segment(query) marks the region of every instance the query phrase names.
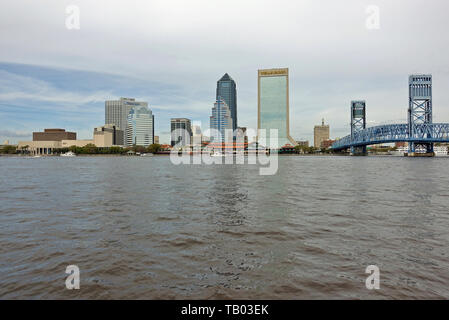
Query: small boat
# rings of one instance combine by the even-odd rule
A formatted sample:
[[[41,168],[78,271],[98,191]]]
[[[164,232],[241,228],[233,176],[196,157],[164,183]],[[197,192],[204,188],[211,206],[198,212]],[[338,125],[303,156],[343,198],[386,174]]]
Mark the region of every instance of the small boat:
[[[75,157],[76,155],[76,154],[70,151],[66,153],[63,153],[59,156],[64,157]]]
[[[35,156],[32,157],[34,158],[41,158],[43,156],[39,155],[35,155]]]
[[[145,157],[150,157],[154,155],[151,153],[143,153],[141,154],[140,155],[140,156]]]
[[[448,147],[446,146],[435,146],[434,148],[434,152],[436,157],[448,157]]]
[[[408,154],[408,147],[404,146],[400,147],[393,151],[389,151],[389,154],[395,156],[399,156],[403,157],[407,152]]]
[[[217,152],[216,151],[214,152],[209,156],[214,157],[222,157],[225,155],[223,153]]]

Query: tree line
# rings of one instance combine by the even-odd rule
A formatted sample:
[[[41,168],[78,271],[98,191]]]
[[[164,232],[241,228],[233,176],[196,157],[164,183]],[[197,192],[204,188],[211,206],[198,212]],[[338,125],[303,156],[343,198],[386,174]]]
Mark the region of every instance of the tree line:
[[[88,144],[82,147],[75,146],[71,146],[67,148],[61,148],[53,149],[53,154],[65,153],[70,151],[76,154],[126,154],[130,151],[137,153],[158,153],[161,149],[161,144],[153,144],[146,147],[142,146],[122,147],[98,147],[93,144]],[[30,153],[28,146],[18,149],[16,146],[7,145],[0,147],[0,154],[18,154],[16,153],[26,154]]]

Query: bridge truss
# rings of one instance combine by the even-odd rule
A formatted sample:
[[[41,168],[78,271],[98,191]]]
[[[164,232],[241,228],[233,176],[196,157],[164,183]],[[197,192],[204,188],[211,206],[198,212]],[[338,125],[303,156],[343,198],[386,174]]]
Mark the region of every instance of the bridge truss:
[[[449,143],[449,123],[423,123],[423,124],[414,124],[413,136],[410,136],[409,124],[400,124],[384,125],[372,127],[356,132],[343,138],[336,141],[331,148],[334,150],[340,150],[349,148],[360,147],[375,144],[402,142],[408,142],[417,145],[426,145],[434,143]]]

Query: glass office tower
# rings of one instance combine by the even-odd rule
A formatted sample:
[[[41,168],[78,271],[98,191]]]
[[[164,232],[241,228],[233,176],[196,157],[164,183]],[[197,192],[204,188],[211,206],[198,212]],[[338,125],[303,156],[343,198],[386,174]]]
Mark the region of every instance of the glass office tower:
[[[217,134],[212,136],[211,137],[211,142],[217,143],[221,143],[226,142],[225,139],[227,133],[226,130],[232,130],[233,128],[232,118],[231,114],[230,109],[226,103],[223,99],[219,99],[214,103],[214,107],[212,109],[212,115],[210,118],[210,129],[215,129]]]
[[[237,127],[237,107],[236,88],[236,84],[234,80],[226,73],[218,82],[217,80],[216,99],[218,102],[222,98],[229,108],[231,113],[232,123],[232,128],[234,132]]]
[[[289,136],[289,87],[288,68],[283,69],[266,69],[258,71],[258,129],[265,130],[267,139],[264,146],[270,146],[270,129],[278,129],[278,141],[277,143],[278,149],[287,144],[295,146],[296,142]],[[260,143],[264,144],[260,139],[258,135],[258,139]]]
[[[128,117],[128,123],[126,133],[126,145],[129,146],[137,145],[138,146],[144,146],[146,147],[154,143],[154,117],[151,110],[145,106],[135,106],[131,108]]]

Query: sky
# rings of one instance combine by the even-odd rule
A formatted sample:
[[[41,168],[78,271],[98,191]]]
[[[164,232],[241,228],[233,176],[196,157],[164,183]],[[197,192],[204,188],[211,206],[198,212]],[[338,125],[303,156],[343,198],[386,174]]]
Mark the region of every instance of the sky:
[[[449,122],[449,37],[448,0],[295,0],[238,0],[162,0],[82,0],[2,0],[0,4],[0,143],[8,139],[11,143],[31,139],[31,133],[46,128],[62,128],[77,132],[80,139],[92,138],[93,128],[104,124],[104,100],[132,97],[148,103],[155,116],[155,134],[161,136],[161,142],[169,142],[170,117],[185,117],[201,122],[203,129],[209,127],[209,119],[215,98],[216,82],[227,72],[237,83],[238,125],[257,129],[257,69],[289,67],[290,87],[290,135],[296,139],[313,141],[313,127],[324,119],[330,126],[331,139],[349,134],[350,100],[366,100],[368,126],[406,122],[408,99],[408,75],[416,73],[433,74],[433,122]],[[67,28],[67,22],[73,27],[73,11],[66,11],[69,6],[79,7],[79,29]]]

